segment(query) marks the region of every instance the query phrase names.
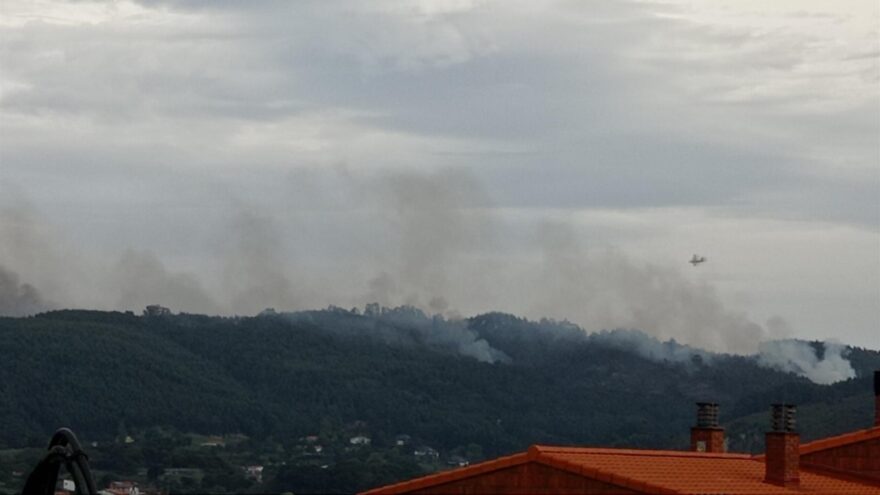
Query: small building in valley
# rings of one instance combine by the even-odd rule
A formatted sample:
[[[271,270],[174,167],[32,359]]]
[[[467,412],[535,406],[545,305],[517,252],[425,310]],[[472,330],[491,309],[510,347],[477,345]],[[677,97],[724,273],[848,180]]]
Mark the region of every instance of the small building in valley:
[[[362,435],[357,435],[349,439],[350,444],[355,445],[370,445],[371,441],[369,437]]]

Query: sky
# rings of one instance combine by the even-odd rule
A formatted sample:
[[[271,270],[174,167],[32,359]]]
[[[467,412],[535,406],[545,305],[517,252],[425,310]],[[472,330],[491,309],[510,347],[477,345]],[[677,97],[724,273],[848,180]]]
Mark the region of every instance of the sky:
[[[787,337],[827,339],[880,350],[880,6],[862,0],[446,1],[24,1],[0,0],[0,313],[15,315],[62,307],[135,310],[156,302],[177,311],[236,314],[324,307],[409,304],[453,317],[495,310],[575,322],[589,331],[628,327],[713,350],[752,353],[762,340]],[[709,260],[696,268],[686,262],[696,252]]]

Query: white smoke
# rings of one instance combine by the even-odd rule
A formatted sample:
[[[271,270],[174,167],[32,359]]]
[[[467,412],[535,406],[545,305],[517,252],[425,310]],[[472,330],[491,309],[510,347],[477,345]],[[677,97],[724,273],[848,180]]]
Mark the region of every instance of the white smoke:
[[[506,353],[493,347],[468,326],[467,321],[459,318],[446,318],[438,314],[430,316],[414,306],[401,306],[393,308],[384,307],[377,303],[368,303],[362,314],[355,308],[348,310],[332,306],[325,310],[317,311],[313,310],[281,314],[290,321],[304,321],[321,328],[325,331],[344,336],[370,337],[394,346],[426,346],[451,353],[469,357],[485,363],[508,363],[512,361]],[[277,315],[274,311],[267,310],[260,314],[267,317]]]
[[[821,357],[815,348],[810,343],[796,340],[773,340],[759,343],[757,352],[754,356],[758,365],[785,372],[790,372],[806,378],[815,383],[826,385],[856,377],[856,372],[847,358],[847,346],[835,341],[826,341],[822,343],[824,350]],[[711,361],[717,354],[695,347],[679,343],[674,339],[662,341],[639,330],[619,330],[595,332],[589,336],[590,341],[613,348],[633,352],[645,358],[658,362],[691,363],[697,356],[704,363]],[[767,323],[769,328],[780,321],[778,317]],[[773,329],[767,329],[771,334]]]
[[[830,384],[855,377],[856,373],[851,364],[845,357],[847,347],[837,341],[827,341],[823,343],[824,355],[820,358],[813,346],[806,342],[793,340],[780,340],[776,341],[762,342],[759,346],[759,352],[757,356],[759,364],[772,368],[801,375],[818,384]]]
[[[666,361],[680,363],[692,362],[697,355],[704,362],[711,359],[713,354],[705,350],[678,343],[674,338],[663,342],[639,330],[625,329],[618,329],[610,331],[601,331],[589,335],[589,340],[598,344],[622,350],[633,352],[645,358],[655,361]]]
[[[430,346],[449,349],[461,355],[470,357],[482,362],[491,363],[499,362],[503,363],[510,362],[510,358],[502,351],[494,348],[484,339],[480,338],[476,333],[468,327],[466,321],[459,319],[447,319],[440,315],[427,316],[423,311],[411,306],[403,306],[395,308],[381,308],[378,315],[373,316],[377,322],[396,326],[407,331],[414,331],[423,342]],[[369,310],[364,314],[370,314]]]

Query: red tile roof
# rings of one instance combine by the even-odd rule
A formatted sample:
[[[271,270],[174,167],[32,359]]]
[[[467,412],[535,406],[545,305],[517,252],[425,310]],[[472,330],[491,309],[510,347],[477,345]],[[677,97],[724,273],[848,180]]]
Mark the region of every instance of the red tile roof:
[[[656,494],[675,494],[782,495],[786,494],[865,495],[880,495],[880,484],[850,480],[825,474],[801,470],[799,488],[786,488],[764,482],[765,470],[764,463],[752,456],[741,454],[716,454],[670,451],[533,446],[527,452],[492,460],[461,469],[453,470],[371,490],[364,493],[372,495],[404,493],[474,477],[489,472],[529,462],[535,462],[568,472],[642,492]]]
[[[880,439],[880,427],[874,427],[847,433],[832,437],[823,438],[812,442],[801,444],[799,448],[800,455],[805,455],[826,450],[831,449],[875,439]],[[764,461],[765,454],[754,455],[755,459]]]
[[[711,454],[686,452],[536,447],[541,456],[551,461],[557,467],[569,471],[578,470],[581,474],[632,489],[655,493],[696,494],[740,494],[763,495],[800,493],[823,494],[871,494],[880,495],[880,487],[800,470],[800,487],[788,488],[765,483],[765,465],[749,455],[735,454]]]
[[[825,450],[876,439],[880,439],[880,427],[874,427],[863,430],[860,430],[832,437],[825,438],[800,445],[800,454],[804,455]]]
[[[527,452],[507,456],[457,469],[442,472],[370,490],[361,495],[398,494],[408,492],[476,476],[493,471],[526,463],[531,461]]]

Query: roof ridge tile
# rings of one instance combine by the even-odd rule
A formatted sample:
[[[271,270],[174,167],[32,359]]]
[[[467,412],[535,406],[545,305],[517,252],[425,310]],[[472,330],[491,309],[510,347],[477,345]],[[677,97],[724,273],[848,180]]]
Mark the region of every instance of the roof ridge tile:
[[[751,459],[753,455],[742,453],[715,453],[672,450],[646,449],[626,449],[604,448],[576,447],[563,447],[533,445],[530,449],[534,448],[536,453],[551,455],[554,454],[577,454],[618,455],[642,456],[649,457],[653,456],[660,457],[679,457],[702,458],[745,459]]]

